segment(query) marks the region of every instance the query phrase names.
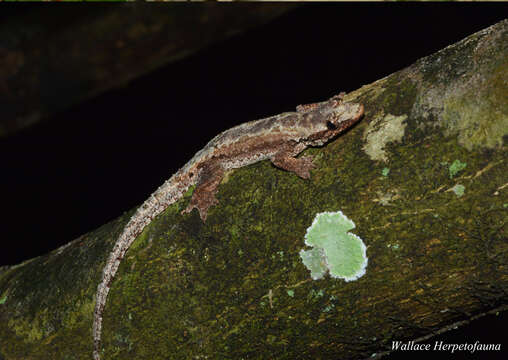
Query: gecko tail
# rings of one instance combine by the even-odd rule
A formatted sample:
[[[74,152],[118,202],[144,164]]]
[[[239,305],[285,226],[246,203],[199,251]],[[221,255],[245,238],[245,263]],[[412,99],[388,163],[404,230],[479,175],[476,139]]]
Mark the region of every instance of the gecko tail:
[[[125,226],[117,240],[109,256],[103,269],[102,278],[97,288],[95,309],[93,323],[93,360],[100,360],[100,349],[102,328],[103,314],[111,284],[118,270],[120,264],[126,253],[134,241],[143,230],[153,219],[170,205],[182,197],[182,196],[193,183],[190,181],[182,181],[182,176],[177,173],[156,190],[137,210]]]

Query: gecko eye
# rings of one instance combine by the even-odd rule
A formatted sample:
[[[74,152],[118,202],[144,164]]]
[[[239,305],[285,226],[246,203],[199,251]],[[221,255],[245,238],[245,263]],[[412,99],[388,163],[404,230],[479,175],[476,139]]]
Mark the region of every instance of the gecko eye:
[[[329,130],[333,130],[337,129],[337,126],[330,121],[328,121],[327,120],[326,125]]]

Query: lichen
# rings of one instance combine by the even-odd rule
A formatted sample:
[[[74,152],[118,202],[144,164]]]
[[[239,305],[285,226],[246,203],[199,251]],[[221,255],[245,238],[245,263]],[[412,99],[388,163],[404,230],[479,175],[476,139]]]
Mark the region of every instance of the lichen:
[[[366,248],[362,240],[356,235],[348,232],[356,227],[354,222],[348,218],[340,211],[336,212],[325,212],[317,214],[312,224],[307,230],[305,237],[305,244],[314,248],[312,250],[300,250],[300,256],[304,264],[311,272],[311,276],[314,280],[321,279],[328,270],[332,278],[341,278],[347,281],[355,280],[364,275],[368,260],[366,256]]]
[[[323,278],[326,273],[328,269],[326,262],[326,256],[323,249],[319,247],[316,247],[310,250],[300,250],[300,256],[304,265],[311,271],[311,279],[317,280]]]
[[[465,187],[464,186],[460,184],[456,184],[455,186],[451,188],[451,191],[453,191],[457,197],[462,197],[464,194]]]
[[[461,171],[466,168],[467,164],[465,163],[463,163],[459,160],[455,160],[449,167],[449,173],[450,179],[454,177],[455,175]]]
[[[391,114],[387,114],[386,116],[381,116],[373,119],[364,132],[364,138],[365,142],[363,149],[372,160],[388,162],[388,157],[386,153],[385,147],[389,142],[393,143],[400,142],[403,136],[407,125],[403,122],[407,119],[407,115],[395,116]]]
[[[399,250],[399,246],[400,248],[399,244],[387,244],[386,246],[391,249],[394,250]]]

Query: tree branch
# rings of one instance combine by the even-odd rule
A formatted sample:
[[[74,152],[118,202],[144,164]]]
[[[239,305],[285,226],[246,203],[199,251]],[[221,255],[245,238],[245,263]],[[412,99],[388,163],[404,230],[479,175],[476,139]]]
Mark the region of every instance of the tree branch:
[[[319,166],[308,181],[272,167],[267,161],[231,172],[218,190],[219,205],[212,208],[204,225],[196,212],[183,216],[179,213],[188,203],[189,195],[166,210],[145,229],[128,252],[113,283],[104,315],[103,332],[103,359],[216,358],[335,358],[363,358],[389,350],[392,340],[423,339],[488,312],[506,310],[508,285],[506,228],[508,208],[506,178],[508,171],[504,141],[507,135],[506,79],[508,21],[505,20],[419,61],[409,67],[349,94],[346,99],[364,103],[367,115],[356,127],[325,147],[307,151]],[[102,267],[131,212],[49,254],[0,271],[0,355],[7,359],[90,358],[92,349],[91,327],[94,298]],[[317,212],[340,210],[356,223],[354,231],[367,246],[368,265],[364,277],[348,282],[328,277],[313,281],[298,254],[305,247],[303,237]]]

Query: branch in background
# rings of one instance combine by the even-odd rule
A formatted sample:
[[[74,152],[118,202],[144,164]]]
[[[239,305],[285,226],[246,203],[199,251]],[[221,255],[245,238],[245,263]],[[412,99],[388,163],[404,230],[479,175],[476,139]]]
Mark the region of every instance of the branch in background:
[[[291,9],[294,5],[278,5],[267,7],[261,4],[252,4],[248,7],[224,6],[214,3],[208,3],[198,7],[184,6],[172,6],[160,7],[156,11],[151,7],[128,4],[114,6],[106,5],[87,7],[80,6],[59,8],[47,7],[30,8],[14,14],[4,13],[0,23],[0,137],[6,136],[109,89],[122,86],[134,79],[169,63],[187,56],[206,46],[252,27],[265,23]]]

